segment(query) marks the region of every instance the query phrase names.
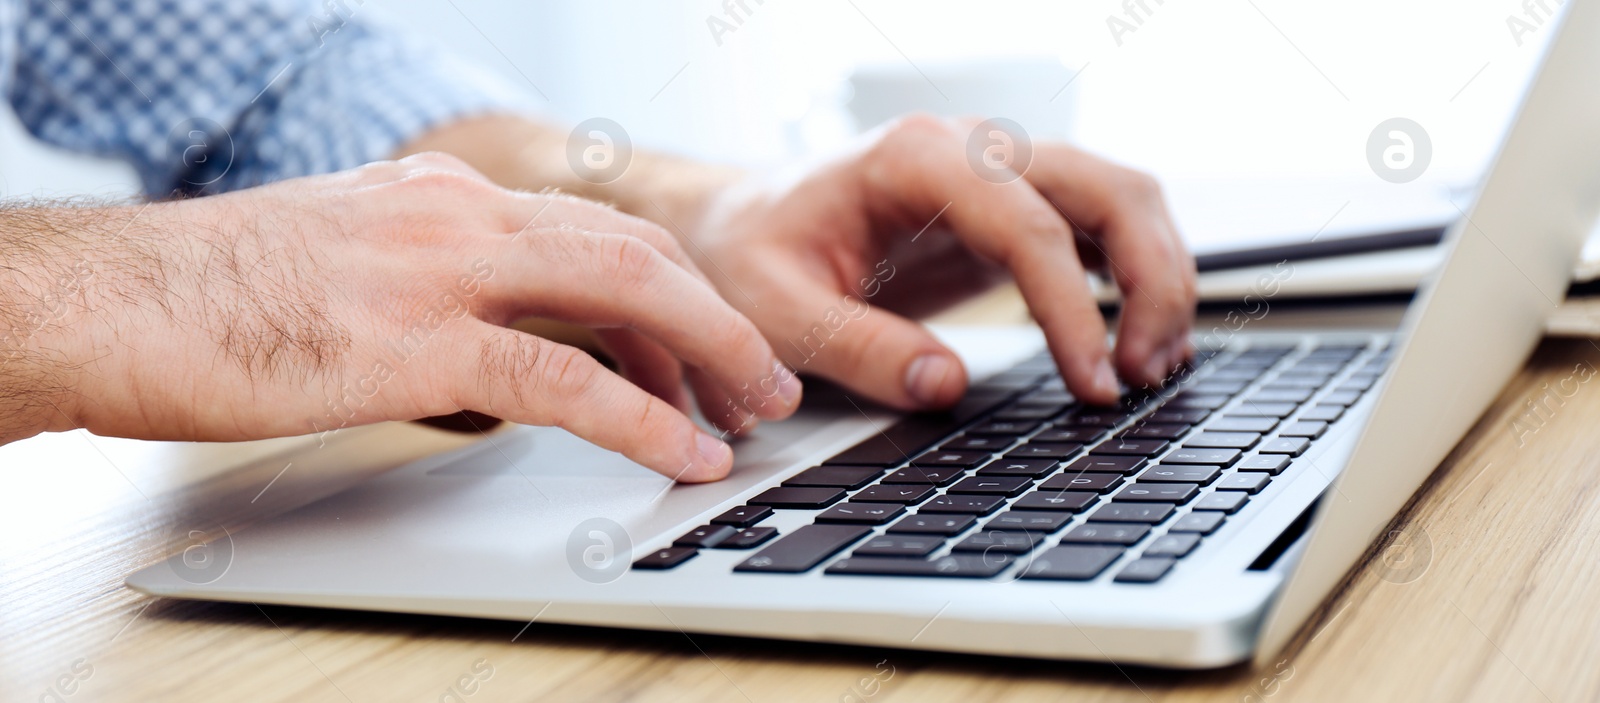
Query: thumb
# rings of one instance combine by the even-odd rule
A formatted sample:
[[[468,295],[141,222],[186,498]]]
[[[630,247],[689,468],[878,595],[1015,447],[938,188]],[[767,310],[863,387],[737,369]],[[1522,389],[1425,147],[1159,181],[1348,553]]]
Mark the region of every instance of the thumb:
[[[772,340],[775,351],[796,371],[820,376],[865,395],[879,403],[902,410],[923,410],[950,406],[960,399],[967,386],[967,372],[956,354],[937,340],[925,326],[878,307],[852,292],[843,294],[814,285],[787,309],[820,311],[814,319],[793,321],[780,339]]]

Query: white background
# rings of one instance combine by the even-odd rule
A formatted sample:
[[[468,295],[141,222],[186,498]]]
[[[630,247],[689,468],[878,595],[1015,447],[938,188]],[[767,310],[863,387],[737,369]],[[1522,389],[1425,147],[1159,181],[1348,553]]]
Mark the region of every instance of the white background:
[[[952,72],[975,61],[987,67],[997,109],[1053,109],[1043,136],[1066,135],[1093,150],[1157,174],[1168,183],[1185,213],[1207,188],[1196,183],[1322,183],[1326,204],[1286,207],[1265,217],[1266,226],[1323,222],[1354,193],[1406,194],[1473,182],[1484,169],[1541,52],[1551,24],[1528,18],[1520,0],[1298,2],[1294,0],[1141,0],[1107,0],[962,2],[911,0],[745,0],[736,29],[717,39],[706,23],[711,16],[733,23],[721,1],[597,0],[561,3],[466,0],[346,0],[361,17],[383,18],[440,41],[534,95],[545,114],[566,124],[601,115],[620,122],[640,145],[757,166],[838,148],[851,137],[849,75],[861,65],[904,75],[925,107],[959,107],[961,88]],[[115,165],[72,157],[32,143],[8,115],[0,127],[0,185],[7,196],[132,193],[131,173]],[[1432,137],[1433,160],[1421,181],[1392,186],[1376,178],[1367,162],[1367,136],[1378,123],[1396,115],[1418,121]],[[1506,24],[1510,15],[1539,26],[1518,46]],[[1107,23],[1112,16],[1136,27],[1117,43]]]

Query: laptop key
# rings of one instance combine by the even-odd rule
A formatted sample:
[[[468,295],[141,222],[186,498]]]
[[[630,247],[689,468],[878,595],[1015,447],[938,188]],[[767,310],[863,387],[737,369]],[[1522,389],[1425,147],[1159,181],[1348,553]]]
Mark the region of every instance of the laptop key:
[[[1195,510],[1219,511],[1230,514],[1238,511],[1248,500],[1250,494],[1240,491],[1218,491],[1207,494],[1195,504]]]
[[[1014,405],[993,413],[992,419],[999,421],[1022,422],[1037,422],[1053,417],[1059,413],[1060,408],[1047,405]]]
[[[1060,473],[1052,477],[1040,485],[1040,489],[1051,490],[1066,490],[1107,492],[1122,483],[1124,477],[1120,474],[1098,473]]]
[[[1136,471],[1148,462],[1144,457],[1134,456],[1119,456],[1097,455],[1092,454],[1074,461],[1064,469],[1064,473],[1114,472],[1126,474]]]
[[[924,577],[989,578],[1001,572],[1016,560],[1011,555],[996,553],[980,554],[954,554],[929,561],[914,559],[879,557],[852,557],[839,561],[826,569],[825,574],[836,575],[915,576]]]
[[[1083,445],[1075,443],[1036,443],[1031,441],[1026,444],[1013,449],[1004,456],[1008,459],[1026,459],[1030,458],[1063,459],[1075,455],[1083,449]]]
[[[893,425],[824,462],[823,465],[871,465],[887,467],[899,464],[949,435],[965,423],[1004,401],[1010,396],[1006,393],[989,393],[970,391],[955,408],[943,413],[920,413],[907,416]]]
[[[952,483],[965,475],[965,470],[957,468],[905,467],[897,470],[881,480],[881,484],[921,484],[943,486]]]
[[[952,552],[976,552],[1014,554],[1023,554],[1033,550],[1043,539],[1043,534],[1021,530],[995,530],[981,532],[968,537],[952,547]]]
[[[1001,514],[982,526],[984,530],[1009,529],[1020,529],[1034,532],[1049,533],[1057,531],[1073,518],[1070,513],[1012,510]]]
[[[842,489],[826,487],[775,487],[767,490],[748,501],[751,505],[756,505],[787,509],[806,509],[815,510],[825,508],[843,499],[846,494]]]
[[[1280,419],[1294,413],[1298,406],[1293,403],[1245,403],[1233,410],[1234,414],[1250,416],[1272,417]]]
[[[1210,412],[1199,408],[1173,409],[1162,408],[1148,416],[1148,420],[1153,423],[1164,423],[1188,425],[1194,425],[1204,420]]]
[[[1150,530],[1149,525],[1141,524],[1086,523],[1070,529],[1061,539],[1062,545],[1071,544],[1104,544],[1131,545],[1142,539]]]
[[[1080,511],[1100,498],[1098,493],[1088,492],[1045,490],[1036,490],[1023,496],[1013,503],[1011,507],[1018,510],[1065,511],[1074,512]]]
[[[1266,417],[1252,417],[1229,415],[1217,419],[1204,428],[1208,431],[1231,432],[1245,432],[1264,433],[1272,430],[1279,422],[1278,418]]]
[[[686,547],[668,547],[650,553],[634,562],[631,568],[643,570],[664,570],[673,568],[692,558],[698,554],[697,549]]]
[[[1326,395],[1319,399],[1319,403],[1347,406],[1352,405],[1359,400],[1361,393],[1354,390],[1337,390]]]
[[[1203,485],[1209,484],[1220,476],[1220,469],[1214,466],[1200,465],[1174,465],[1158,464],[1140,473],[1137,478],[1140,482],[1161,483],[1193,483]]]
[[[920,503],[936,493],[936,489],[930,485],[902,484],[880,484],[867,487],[854,495],[853,500],[864,502],[885,503],[896,503],[910,505]]]
[[[1145,550],[1141,556],[1146,557],[1165,557],[1180,558],[1190,553],[1200,543],[1201,535],[1194,533],[1169,533],[1154,540]]]
[[[770,507],[745,505],[731,509],[712,519],[712,524],[728,525],[738,528],[744,528],[751,527],[775,513]]]
[[[914,514],[901,519],[886,530],[891,533],[932,534],[950,536],[963,532],[976,522],[976,518],[970,515],[958,514]]]
[[[1106,546],[1058,546],[1038,554],[1020,577],[1024,579],[1041,579],[1083,581],[1093,579],[1101,573],[1123,553],[1123,548]]]
[[[1114,439],[1095,447],[1094,452],[1100,454],[1139,456],[1149,457],[1161,453],[1168,445],[1166,441],[1145,439],[1135,440],[1120,440]]]
[[[1070,412],[1055,424],[1062,425],[1105,427],[1112,427],[1127,419],[1128,414],[1118,410],[1095,407]]]
[[[988,515],[1004,505],[1004,498],[996,495],[941,495],[919,507],[919,514],[926,513],[954,513],[980,515]]]
[[[991,455],[986,452],[958,451],[933,451],[918,457],[910,463],[913,467],[941,467],[973,468],[989,461]]]
[[[1007,477],[985,476],[966,478],[950,487],[946,492],[953,494],[967,494],[988,495],[1012,497],[1019,495],[1029,489],[1032,485],[1030,479],[1019,477]]]
[[[738,531],[734,528],[726,525],[704,525],[694,529],[674,541],[673,546],[678,547],[701,548],[710,548],[732,536]]]
[[[1165,484],[1136,482],[1125,487],[1112,496],[1113,501],[1134,502],[1156,502],[1182,504],[1193,498],[1200,490],[1196,484],[1182,483]]]
[[[1032,478],[1040,478],[1054,471],[1059,462],[1049,459],[1027,459],[1003,458],[985,466],[976,472],[978,476],[1018,476]]]
[[[906,509],[904,505],[893,503],[873,503],[849,501],[832,506],[817,516],[814,522],[821,523],[838,523],[876,525],[884,524],[904,513]]]
[[[1252,494],[1257,493],[1265,487],[1270,481],[1270,477],[1267,473],[1253,472],[1249,473],[1234,473],[1224,478],[1215,485],[1218,490],[1240,490]]]
[[[1117,435],[1117,439],[1154,439],[1171,440],[1182,436],[1189,431],[1190,425],[1158,423],[1153,422],[1134,425]]]
[[[1176,563],[1176,559],[1161,557],[1142,557],[1125,566],[1114,578],[1114,582],[1127,583],[1153,583],[1160,580],[1172,567]]]
[[[1102,506],[1088,517],[1089,522],[1127,522],[1153,524],[1160,524],[1176,510],[1172,504],[1164,503],[1114,503]]]
[[[882,467],[830,466],[820,466],[808,469],[784,481],[782,486],[823,487],[833,487],[849,489],[859,488],[878,478],[884,471]]]
[[[1231,396],[1225,395],[1202,395],[1186,391],[1174,397],[1163,404],[1162,408],[1185,409],[1197,409],[1214,410],[1221,407],[1229,402]]]
[[[884,535],[872,538],[852,552],[852,557],[863,556],[894,557],[909,557],[918,558],[925,557],[943,545],[944,539],[934,536]]]
[[[851,545],[870,533],[872,528],[855,525],[828,524],[813,524],[803,526],[767,546],[733,568],[735,572],[796,573],[810,570],[822,561]]]
[[[1309,440],[1301,437],[1281,437],[1269,440],[1261,445],[1258,450],[1262,454],[1284,454],[1292,456],[1298,456],[1304,453],[1309,446]]]
[[[1224,522],[1226,515],[1221,512],[1200,511],[1202,512],[1192,512],[1180,518],[1169,529],[1169,533],[1195,533],[1204,535],[1212,533]]]
[[[1247,381],[1241,380],[1206,379],[1191,386],[1189,390],[1202,395],[1230,395],[1237,394],[1249,385]]]
[[[1054,427],[1046,429],[1030,438],[1029,442],[1072,443],[1083,443],[1095,441],[1105,434],[1104,428],[1075,426],[1073,427]]]
[[[1241,452],[1236,449],[1206,448],[1191,448],[1183,446],[1161,458],[1161,463],[1172,464],[1201,464],[1221,466],[1226,466],[1232,463],[1240,456]]]
[[[748,549],[759,546],[778,535],[778,529],[771,527],[755,527],[741,530],[714,546],[718,549]]]
[[[1281,472],[1291,464],[1290,458],[1282,455],[1262,455],[1249,457],[1239,463],[1236,468],[1241,471],[1263,471],[1275,475]]]
[[[1321,387],[1329,380],[1330,376],[1325,374],[1295,375],[1283,374],[1264,385],[1264,390],[1302,389],[1313,391]]]
[[[1256,392],[1246,397],[1245,403],[1300,403],[1306,401],[1312,395],[1313,389],[1293,389],[1282,388],[1278,389],[1264,389]]]
[[[1279,431],[1279,437],[1303,437],[1313,439],[1323,436],[1329,423],[1318,421],[1297,421],[1289,424]]]
[[[996,436],[962,435],[940,446],[940,451],[973,451],[994,452],[1002,450],[1014,443],[1014,438],[1006,436]]]
[[[1042,424],[1038,421],[996,421],[982,423],[968,430],[967,433],[973,435],[984,435],[1017,436],[1028,434],[1038,428]]]
[[[1253,432],[1238,432],[1204,431],[1186,440],[1184,447],[1246,449],[1256,444],[1260,439],[1261,435]]]
[[[1338,405],[1330,404],[1317,404],[1303,412],[1298,418],[1302,420],[1310,420],[1330,422],[1337,420],[1344,413],[1344,408]]]

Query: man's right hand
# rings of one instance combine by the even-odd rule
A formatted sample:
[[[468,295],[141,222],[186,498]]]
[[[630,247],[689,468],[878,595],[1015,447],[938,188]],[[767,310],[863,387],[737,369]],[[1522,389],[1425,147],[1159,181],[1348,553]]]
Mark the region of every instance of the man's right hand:
[[[425,154],[343,172],[194,200],[101,210],[0,211],[0,242],[9,270],[0,270],[0,295],[23,301],[60,299],[47,317],[9,315],[0,353],[0,441],[79,426],[104,435],[157,439],[240,440],[307,433],[385,420],[406,420],[473,410],[526,424],[559,426],[680,481],[721,479],[731,467],[731,450],[687,419],[686,380],[704,409],[733,407],[763,420],[787,417],[799,403],[801,386],[750,322],[720,298],[669,234],[652,224],[576,198],[505,191],[450,156]],[[615,375],[581,351],[504,327],[508,322],[531,314],[595,327],[624,374]]]

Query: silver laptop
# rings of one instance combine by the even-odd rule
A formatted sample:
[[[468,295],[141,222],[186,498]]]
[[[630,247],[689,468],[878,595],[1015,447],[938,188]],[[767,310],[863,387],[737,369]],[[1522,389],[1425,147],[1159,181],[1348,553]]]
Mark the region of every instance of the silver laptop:
[[[191,563],[182,553],[130,576],[128,585],[154,595],[724,634],[1044,658],[1101,660],[1201,669],[1274,656],[1353,566],[1519,367],[1541,335],[1544,317],[1562,300],[1578,252],[1600,206],[1600,37],[1600,1],[1574,0],[1476,201],[1447,236],[1447,261],[1416,298],[1401,329],[1286,334],[1214,333],[1199,340],[1202,357],[1169,388],[1130,394],[1119,407],[1085,407],[1067,393],[1036,338],[986,337],[961,346],[980,381],[953,413],[905,416],[861,408],[841,392],[808,392],[807,407],[792,420],[767,425],[739,444],[733,476],[718,483],[681,486],[557,429],[521,427],[400,469],[236,534],[226,564]]]

